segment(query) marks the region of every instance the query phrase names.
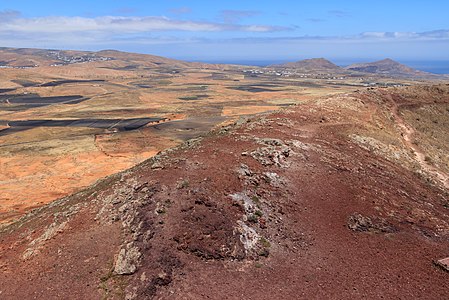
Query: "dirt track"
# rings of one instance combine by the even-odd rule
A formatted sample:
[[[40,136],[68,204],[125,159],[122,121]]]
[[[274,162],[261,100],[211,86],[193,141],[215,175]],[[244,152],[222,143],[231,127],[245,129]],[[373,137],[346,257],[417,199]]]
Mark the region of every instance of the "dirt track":
[[[8,299],[46,298],[51,299],[98,299],[102,297],[116,299],[311,299],[443,299],[449,295],[448,274],[433,264],[434,260],[449,256],[449,234],[448,191],[428,177],[418,175],[407,162],[380,156],[350,139],[351,134],[369,134],[381,119],[383,131],[393,134],[399,125],[385,116],[391,111],[383,103],[370,100],[379,94],[361,93],[330,98],[253,120],[243,125],[216,132],[202,141],[160,156],[83,192],[39,211],[0,232],[0,269],[5,275],[0,278],[0,295]],[[402,138],[399,133],[395,138],[401,144]]]

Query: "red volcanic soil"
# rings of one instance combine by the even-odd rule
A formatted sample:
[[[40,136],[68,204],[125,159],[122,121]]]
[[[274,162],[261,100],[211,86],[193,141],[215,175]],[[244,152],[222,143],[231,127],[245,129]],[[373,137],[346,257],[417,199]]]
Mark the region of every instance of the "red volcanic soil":
[[[433,262],[449,255],[449,225],[448,194],[442,184],[416,172],[397,161],[387,159],[353,142],[349,134],[367,129],[385,115],[385,107],[370,99],[379,94],[368,93],[328,98],[262,117],[212,133],[201,141],[193,141],[180,148],[168,151],[128,171],[111,177],[84,191],[38,210],[2,230],[0,234],[0,299],[258,299],[445,299],[449,296],[448,274]]]

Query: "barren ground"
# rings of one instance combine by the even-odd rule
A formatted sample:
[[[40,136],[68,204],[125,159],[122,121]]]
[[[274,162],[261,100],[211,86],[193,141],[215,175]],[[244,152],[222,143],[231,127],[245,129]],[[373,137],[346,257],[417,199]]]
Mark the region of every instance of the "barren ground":
[[[448,273],[433,264],[435,260],[449,256],[449,196],[444,180],[435,171],[447,175],[441,153],[449,153],[447,146],[432,138],[424,129],[436,131],[434,135],[447,135],[447,128],[416,121],[416,116],[438,117],[438,123],[447,122],[448,116],[440,107],[447,107],[449,100],[449,85],[371,90],[321,97],[275,113],[257,117],[212,132],[202,139],[190,141],[183,146],[164,152],[132,169],[110,177],[79,193],[52,203],[3,228],[0,234],[0,268],[5,276],[0,277],[0,295],[6,299],[46,298],[51,299],[387,299],[445,299],[449,294]],[[434,113],[416,111],[416,107],[427,107],[431,103]],[[421,152],[429,157],[424,164],[419,157]],[[405,100],[414,106],[403,106]]]
[[[179,62],[161,66],[152,64],[150,58],[116,53],[117,58],[113,61],[84,63],[52,67],[47,65],[29,69],[2,69],[0,76],[0,88],[13,89],[0,95],[0,223],[11,222],[30,210],[82,189],[104,177],[129,168],[161,151],[180,144],[189,139],[203,135],[217,126],[236,121],[239,117],[276,110],[283,106],[301,103],[322,95],[355,90],[361,83],[355,79],[333,82],[320,79],[294,79],[271,76],[254,77],[246,75],[240,67],[221,67],[194,65],[186,67]],[[91,127],[55,127],[9,128],[8,124],[15,121],[40,120],[75,120],[94,119],[102,122],[112,119],[126,119],[130,118],[165,118],[165,124],[150,124],[131,131]],[[58,97],[80,95],[83,101],[77,103],[59,102]],[[33,106],[39,97],[53,97],[47,105]]]

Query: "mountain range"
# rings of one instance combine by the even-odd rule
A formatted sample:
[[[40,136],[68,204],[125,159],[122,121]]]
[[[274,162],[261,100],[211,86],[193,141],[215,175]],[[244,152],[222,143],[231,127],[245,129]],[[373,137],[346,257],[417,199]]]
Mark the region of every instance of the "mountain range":
[[[175,68],[182,68],[186,67],[216,69],[225,69],[239,67],[235,65],[217,64],[211,64],[199,62],[188,62],[154,55],[130,53],[113,50],[104,50],[96,52],[87,51],[55,50],[33,49],[0,48],[0,68],[28,68],[65,65],[77,63],[94,62],[101,63],[103,67],[110,68],[132,68],[138,66],[142,68],[168,67]],[[291,69],[306,73],[331,73],[335,74],[352,73],[361,75],[366,74],[373,74],[381,76],[416,78],[435,78],[439,77],[438,75],[417,70],[388,58],[373,62],[352,64],[345,67],[341,67],[324,58],[313,58],[292,62],[269,65],[268,68],[281,69]]]
[[[354,72],[358,74],[374,74],[382,76],[418,78],[438,77],[438,75],[417,70],[393,60],[389,58],[373,62],[352,64],[345,67],[341,67],[326,59],[322,58],[314,58],[312,59],[306,59],[294,62],[289,62],[282,64],[269,65],[268,68],[283,69],[292,69],[307,73],[317,72],[336,73],[352,73]]]

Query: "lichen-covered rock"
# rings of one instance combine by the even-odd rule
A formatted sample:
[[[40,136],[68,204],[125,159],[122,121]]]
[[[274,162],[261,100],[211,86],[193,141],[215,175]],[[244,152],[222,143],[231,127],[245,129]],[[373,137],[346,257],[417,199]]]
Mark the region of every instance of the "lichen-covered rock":
[[[138,248],[132,243],[128,243],[124,249],[123,247],[120,251],[116,261],[114,270],[116,274],[123,275],[127,275],[135,273],[137,271],[137,267],[141,257],[141,254]]]
[[[379,218],[373,218],[367,217],[357,213],[355,213],[349,217],[348,224],[348,228],[353,231],[360,232],[364,232],[387,233],[392,233],[398,231],[393,225],[389,224],[386,220]]]

